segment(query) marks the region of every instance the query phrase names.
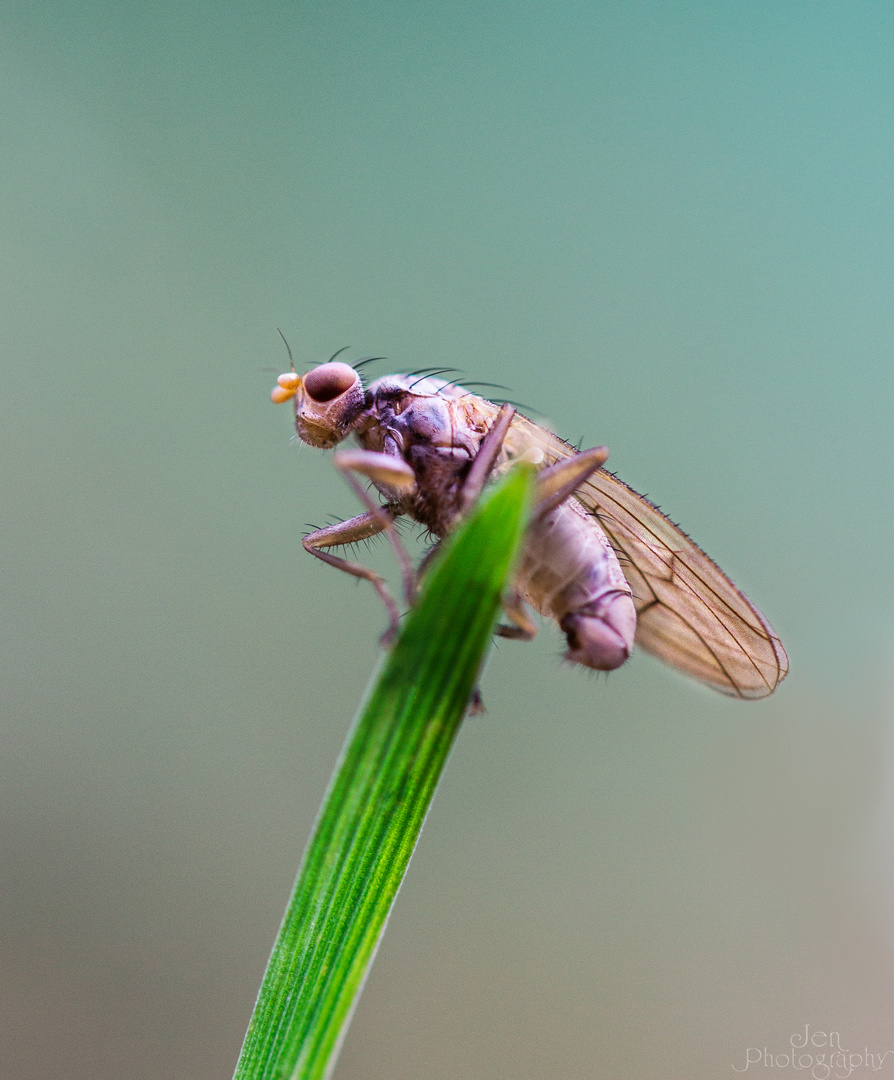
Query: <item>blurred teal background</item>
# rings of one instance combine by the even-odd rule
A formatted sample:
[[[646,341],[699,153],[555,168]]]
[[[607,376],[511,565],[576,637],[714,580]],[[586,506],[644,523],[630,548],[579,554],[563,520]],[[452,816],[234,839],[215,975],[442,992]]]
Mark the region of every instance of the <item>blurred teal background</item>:
[[[389,357],[376,373],[438,364],[507,386],[569,439],[610,446],[612,468],[671,512],[765,611],[792,655],[790,679],[764,704],[727,701],[641,655],[607,679],[567,668],[557,632],[495,648],[483,685],[488,713],[465,724],[338,1064],[335,1078],[734,1077],[754,1047],[782,1056],[796,1031],[838,1031],[843,1048],[894,1051],[894,436],[894,8],[875,2],[515,2],[118,2],[6,3],[0,13],[2,229],[0,782],[0,1074],[19,1080],[230,1076],[298,861],[352,714],[375,662],[384,615],[373,593],[301,553],[303,527],[357,510],[325,454],[292,445],[289,411],[268,403],[275,373],[288,366],[276,326],[290,339],[300,371],[343,347]]]

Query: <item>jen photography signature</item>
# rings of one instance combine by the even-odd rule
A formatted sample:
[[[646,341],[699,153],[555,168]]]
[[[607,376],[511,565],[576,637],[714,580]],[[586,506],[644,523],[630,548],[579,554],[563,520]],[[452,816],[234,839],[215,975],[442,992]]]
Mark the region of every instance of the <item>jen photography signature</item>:
[[[805,1023],[804,1029],[793,1033],[785,1050],[766,1047],[748,1047],[739,1061],[732,1064],[733,1070],[739,1073],[756,1072],[762,1069],[785,1070],[792,1072],[802,1072],[813,1080],[829,1080],[833,1078],[847,1078],[860,1073],[879,1072],[887,1065],[886,1073],[894,1076],[894,1049],[875,1051],[868,1048],[844,1048],[838,1031],[822,1031]]]

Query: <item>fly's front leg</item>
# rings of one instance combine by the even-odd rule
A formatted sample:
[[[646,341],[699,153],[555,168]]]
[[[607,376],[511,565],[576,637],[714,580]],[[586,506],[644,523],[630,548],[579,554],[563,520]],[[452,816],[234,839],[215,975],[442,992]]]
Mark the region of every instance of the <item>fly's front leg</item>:
[[[411,606],[415,600],[417,579],[409,556],[394,525],[395,515],[382,506],[377,506],[367,491],[357,480],[353,474],[358,473],[376,484],[393,490],[400,495],[414,494],[416,487],[416,481],[412,468],[402,459],[388,454],[358,449],[336,451],[334,462],[362,503],[368,507],[371,514],[382,515],[382,527],[379,531],[385,531],[401,570],[406,603]]]
[[[389,613],[389,626],[382,641],[386,643],[393,638],[398,628],[400,613],[382,578],[371,569],[353,561],[332,554],[324,549],[353,544],[370,538],[393,526],[394,511],[387,507],[379,507],[374,510],[343,522],[314,531],[303,538],[302,543],[305,550],[324,562],[356,577],[371,582]]]

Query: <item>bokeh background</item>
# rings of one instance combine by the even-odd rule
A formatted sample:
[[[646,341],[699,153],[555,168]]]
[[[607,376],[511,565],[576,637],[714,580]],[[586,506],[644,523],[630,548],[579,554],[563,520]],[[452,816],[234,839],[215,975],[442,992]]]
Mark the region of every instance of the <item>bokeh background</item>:
[[[441,364],[505,386],[571,440],[610,446],[614,470],[662,504],[763,608],[791,652],[790,679],[765,703],[734,703],[639,655],[609,679],[569,669],[550,627],[532,644],[500,643],[483,680],[488,711],[462,730],[336,1070],[336,1078],[734,1077],[754,1047],[781,1056],[805,1030],[838,1031],[844,1049],[894,1051],[894,484],[894,63],[894,10],[889,3],[696,0],[362,2],[8,2],[0,11],[2,178],[0,437],[2,441],[0,1075],[18,1080],[229,1076],[304,844],[348,725],[375,662],[384,615],[371,591],[301,553],[304,526],[357,510],[325,454],[292,444],[289,411],[268,403],[274,374],[287,367],[280,326],[302,370],[342,347],[389,357],[377,373]]]

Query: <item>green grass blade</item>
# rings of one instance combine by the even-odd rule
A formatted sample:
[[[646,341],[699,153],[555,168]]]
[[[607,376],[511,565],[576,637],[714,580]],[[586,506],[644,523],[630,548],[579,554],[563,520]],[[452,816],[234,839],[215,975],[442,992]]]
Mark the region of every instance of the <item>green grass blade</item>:
[[[523,534],[530,497],[531,470],[518,467],[492,491],[450,540],[427,578],[420,601],[408,617],[397,642],[362,705],[335,772],[271,956],[235,1074],[235,1080],[318,1080],[330,1071],[476,681],[491,637],[505,583]]]

